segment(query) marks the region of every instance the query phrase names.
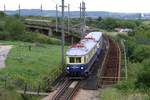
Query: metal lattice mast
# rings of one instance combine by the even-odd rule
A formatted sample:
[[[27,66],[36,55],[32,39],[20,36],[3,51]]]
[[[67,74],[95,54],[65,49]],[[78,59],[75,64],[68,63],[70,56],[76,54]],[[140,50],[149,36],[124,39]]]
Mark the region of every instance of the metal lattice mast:
[[[21,9],[19,8],[21,8],[19,3],[18,8],[18,13],[20,17],[21,13]]]
[[[86,22],[85,17],[86,19],[85,15],[86,17],[85,12],[85,8],[86,10],[85,6],[85,2],[82,2],[82,4],[80,4],[80,20],[81,18],[80,23],[81,21],[80,25],[81,24],[80,28],[81,32],[81,35],[84,35],[86,30],[85,28],[86,26],[85,20]]]
[[[82,6],[81,8],[81,2],[80,5],[80,22],[81,20],[81,12],[82,8],[81,10]]]
[[[62,55],[62,62],[61,62],[63,67],[64,63],[64,42],[65,44],[64,39],[64,6],[65,8],[64,4],[64,0],[62,0],[62,6],[61,4],[62,12],[62,18],[60,19],[62,19],[61,23],[62,31],[61,35],[62,41],[61,53]]]
[[[58,32],[58,5],[56,3],[56,32]]]
[[[83,11],[83,27],[84,31],[83,29],[83,34],[85,34],[86,28],[85,30],[86,26],[86,13],[85,9],[86,11],[85,2],[81,2],[83,3],[83,9],[82,7]]]
[[[70,31],[70,4],[68,4],[68,34]],[[72,36],[71,38],[71,43],[72,45],[74,40]]]
[[[4,3],[4,13],[6,13],[6,7]]]
[[[81,14],[82,10],[82,6],[80,2],[80,34],[82,34],[82,12]]]
[[[40,17],[41,16],[42,17],[43,8],[41,3],[40,9],[41,13]]]
[[[82,15],[83,25],[82,23],[83,27],[82,25],[82,31],[83,33],[81,34],[85,34],[86,28],[85,30],[86,25],[85,20],[85,8],[86,10],[85,6],[85,2],[82,2]]]
[[[68,4],[68,34],[70,30],[70,4]]]

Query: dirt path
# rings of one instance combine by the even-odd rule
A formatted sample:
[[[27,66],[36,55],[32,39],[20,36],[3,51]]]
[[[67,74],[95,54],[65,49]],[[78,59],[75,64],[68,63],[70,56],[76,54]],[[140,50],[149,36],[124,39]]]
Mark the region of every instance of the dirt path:
[[[10,50],[11,50],[12,46],[10,45],[5,46],[1,45],[0,46],[0,69],[5,67],[5,61]]]
[[[98,94],[99,96],[99,91],[97,90],[86,90],[80,89],[79,91],[73,100],[99,100]]]

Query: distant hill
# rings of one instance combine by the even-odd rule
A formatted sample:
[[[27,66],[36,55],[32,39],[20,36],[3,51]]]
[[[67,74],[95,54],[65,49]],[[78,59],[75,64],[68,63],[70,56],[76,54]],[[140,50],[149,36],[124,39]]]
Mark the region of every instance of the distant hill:
[[[87,11],[86,13],[87,17],[97,18],[98,17],[111,17],[125,19],[137,19],[141,18],[146,19],[150,19],[150,15],[149,13],[145,14],[137,13],[117,13],[113,12],[97,11]],[[28,15],[35,16],[48,16],[55,17],[56,15],[56,14],[55,10],[43,10],[42,13],[40,9],[21,9],[21,16],[30,16]],[[79,17],[80,12],[78,11],[71,11],[70,14],[71,12],[71,17]],[[11,15],[17,14],[18,12],[18,10],[14,11],[9,11],[11,10],[7,11],[6,10],[6,14]],[[60,10],[58,13],[59,17],[61,14]],[[67,12],[65,12],[65,16],[67,16]]]

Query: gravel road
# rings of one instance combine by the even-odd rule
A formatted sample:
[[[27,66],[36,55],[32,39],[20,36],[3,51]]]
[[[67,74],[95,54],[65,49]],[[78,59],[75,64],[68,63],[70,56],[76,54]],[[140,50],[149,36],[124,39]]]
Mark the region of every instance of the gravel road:
[[[0,46],[0,69],[5,67],[5,61],[10,50],[11,50],[12,46],[10,45],[5,46],[1,45]]]

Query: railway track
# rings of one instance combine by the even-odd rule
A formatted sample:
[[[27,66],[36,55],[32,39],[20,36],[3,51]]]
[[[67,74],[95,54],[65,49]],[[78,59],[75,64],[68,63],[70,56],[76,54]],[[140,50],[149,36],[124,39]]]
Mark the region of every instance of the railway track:
[[[116,83],[117,83],[120,78],[120,56],[121,54],[120,49],[118,45],[114,40],[109,37],[104,35],[105,41],[105,45],[107,45],[104,50],[103,54],[102,59],[99,59],[99,62],[102,62],[102,64],[97,62],[92,66],[97,66],[92,69],[93,74],[97,73],[98,80],[97,81],[97,87],[101,87],[115,84]],[[52,99],[53,100],[71,100],[76,94],[80,88],[81,82],[81,80],[70,80],[66,78],[64,82],[55,94]]]
[[[115,84],[116,83],[117,83],[120,78],[120,61],[121,57],[120,56],[121,54],[120,49],[117,43],[112,39],[108,36],[105,36],[106,41],[108,41],[107,45],[106,49],[107,47],[106,53],[105,60],[104,58],[103,64],[99,72],[99,76],[98,74],[99,79],[98,83],[98,87],[101,87]]]
[[[80,80],[78,81],[79,80],[74,81],[72,80],[66,79],[62,86],[60,88],[57,92],[53,97],[52,100],[71,100],[74,95],[75,95],[78,90],[80,86],[81,81]]]

